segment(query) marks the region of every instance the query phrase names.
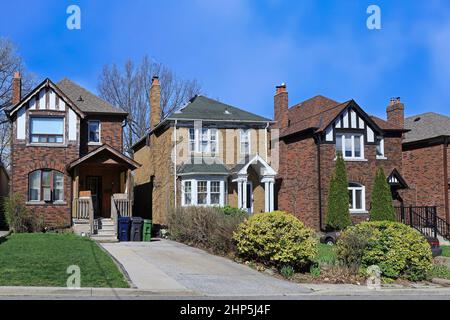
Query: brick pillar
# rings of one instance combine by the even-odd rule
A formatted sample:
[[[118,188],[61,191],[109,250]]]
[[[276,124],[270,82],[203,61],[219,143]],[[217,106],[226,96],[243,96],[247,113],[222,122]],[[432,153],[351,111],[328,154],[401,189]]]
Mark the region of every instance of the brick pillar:
[[[159,78],[156,76],[152,78],[152,83],[150,91],[150,129],[152,129],[157,125],[160,123],[161,117],[161,91],[159,82]]]
[[[19,72],[15,72],[13,80],[13,90],[12,101],[13,105],[14,105],[18,104],[21,100],[21,92],[22,88],[21,79],[21,75]]]
[[[288,102],[289,104],[288,97],[288,93],[286,89],[286,85],[282,84],[281,86],[277,86],[276,89],[276,93],[274,99],[274,113],[275,121],[277,121],[277,123],[275,127],[280,129],[282,128],[286,128],[288,125]]]

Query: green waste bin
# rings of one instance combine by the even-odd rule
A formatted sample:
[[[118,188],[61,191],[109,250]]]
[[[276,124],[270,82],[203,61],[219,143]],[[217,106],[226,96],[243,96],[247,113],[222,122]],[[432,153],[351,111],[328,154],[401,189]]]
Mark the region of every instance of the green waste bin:
[[[143,241],[146,242],[150,242],[151,240],[152,222],[152,220],[144,220],[143,229]]]

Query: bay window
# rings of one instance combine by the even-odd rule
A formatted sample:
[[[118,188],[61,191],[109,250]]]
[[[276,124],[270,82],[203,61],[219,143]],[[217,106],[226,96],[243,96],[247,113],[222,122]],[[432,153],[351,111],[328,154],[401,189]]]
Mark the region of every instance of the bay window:
[[[53,170],[37,170],[29,174],[29,202],[53,202],[64,201],[64,175],[60,172]]]
[[[190,180],[182,180],[182,206],[225,206],[226,185],[225,180],[203,179],[194,179]]]
[[[355,212],[353,213],[361,212],[365,212],[366,208],[365,199],[365,187],[362,185],[355,183],[350,183],[348,188],[349,192],[349,204],[350,212]]]
[[[345,159],[358,159],[360,160],[364,158],[364,136],[361,134],[352,134],[354,133],[348,134],[336,134],[336,152],[342,154]]]
[[[60,117],[30,117],[30,143],[60,144],[64,143],[64,118]]]

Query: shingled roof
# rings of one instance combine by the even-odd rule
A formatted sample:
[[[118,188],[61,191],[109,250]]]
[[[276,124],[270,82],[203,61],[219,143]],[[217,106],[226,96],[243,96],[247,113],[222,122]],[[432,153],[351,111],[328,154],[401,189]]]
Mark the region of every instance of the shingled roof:
[[[450,136],[450,117],[440,114],[430,112],[406,118],[405,121],[405,128],[410,130],[410,132],[406,133],[404,143],[413,142],[443,136]]]
[[[167,119],[172,120],[170,119],[208,120],[231,121],[260,122],[271,122],[272,120],[268,119],[246,111],[200,95],[190,100],[190,102],[184,107],[168,116]]]
[[[123,110],[113,106],[109,103],[77,84],[69,79],[65,78],[56,84],[59,89],[84,113],[89,114],[111,114],[127,116],[127,112],[123,111]]]
[[[353,99],[343,103],[341,103],[321,95],[318,95],[294,106],[290,108],[288,112],[289,126],[281,129],[281,137],[308,130],[313,130],[317,132],[323,132],[331,123],[335,119],[348,107],[351,105],[356,105]],[[402,130],[402,128],[396,125],[388,123],[388,122],[377,117],[372,116],[368,116],[372,122],[382,130]]]

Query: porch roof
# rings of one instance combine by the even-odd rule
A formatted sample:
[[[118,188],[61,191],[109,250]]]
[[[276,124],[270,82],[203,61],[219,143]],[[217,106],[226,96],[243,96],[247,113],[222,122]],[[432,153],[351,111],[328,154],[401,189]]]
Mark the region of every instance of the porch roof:
[[[182,165],[179,169],[177,173],[179,176],[192,175],[222,175],[226,176],[230,174],[230,173],[224,164],[220,163],[216,158],[209,158],[207,159],[203,158],[199,158],[197,161],[194,157],[190,163],[186,163]]]
[[[91,160],[91,161],[97,158],[99,158],[103,155],[107,154],[107,158],[111,159],[119,163],[124,165],[130,169],[134,170],[140,167],[141,165],[132,159],[123,154],[110,146],[105,144],[100,147],[94,150],[82,157],[74,161],[68,165],[68,171],[72,170],[76,167]]]

